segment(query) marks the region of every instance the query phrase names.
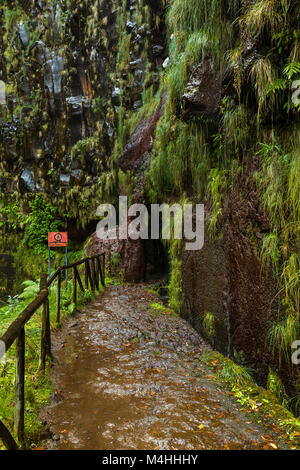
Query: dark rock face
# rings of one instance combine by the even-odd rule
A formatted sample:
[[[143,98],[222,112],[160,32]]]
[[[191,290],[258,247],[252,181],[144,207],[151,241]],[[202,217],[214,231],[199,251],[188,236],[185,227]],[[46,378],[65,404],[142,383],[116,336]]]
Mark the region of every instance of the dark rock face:
[[[215,335],[213,339],[214,346],[224,353],[227,353],[228,347],[228,332],[226,328],[226,313],[229,306],[227,305],[229,288],[224,246],[223,241],[211,241],[207,232],[206,234],[204,247],[201,251],[193,252],[185,251],[183,255],[182,272],[182,285],[184,296],[183,314],[202,335],[206,336],[206,332],[203,326],[203,318],[207,312],[213,313],[215,320]]]
[[[246,176],[237,184],[232,193],[227,197],[224,209],[224,215],[221,223],[222,239],[212,240],[206,235],[204,246],[200,252],[194,253],[185,252],[183,256],[182,273],[182,284],[184,296],[183,313],[201,333],[206,334],[203,324],[203,320],[207,312],[214,315],[214,338],[209,338],[214,345],[225,354],[232,353],[234,349],[258,368],[261,378],[265,379],[270,363],[276,368],[266,343],[266,337],[272,323],[278,314],[279,308],[276,296],[277,291],[275,282],[270,271],[263,267],[256,253],[265,232],[269,230],[269,223],[260,210],[258,198]],[[249,171],[254,172],[255,160]]]
[[[116,227],[117,238],[109,240],[102,240],[97,237],[97,233],[92,234],[87,247],[87,252],[89,256],[105,252],[107,256],[107,268],[113,273],[117,273],[122,267],[124,270],[124,280],[130,282],[139,282],[145,279],[145,247],[142,240],[123,240],[119,239],[119,227]]]
[[[259,50],[259,44],[257,39],[252,37],[250,37],[246,34],[242,34],[242,56],[243,56],[245,72],[249,72],[249,69],[250,71],[252,65],[259,59],[263,57],[262,53]]]
[[[149,119],[143,118],[136,128],[129,142],[125,147],[123,152],[120,157],[119,162],[120,168],[125,171],[129,170],[133,170],[141,167],[143,163],[145,155],[152,150],[155,136],[156,127],[157,123],[162,115],[164,109],[165,99],[164,94],[157,109],[152,114]]]
[[[182,98],[182,113],[184,119],[190,119],[194,117],[202,116],[206,118],[215,118],[218,114],[222,96],[222,77],[215,68],[212,60],[208,57],[206,57],[203,62],[194,69],[192,73],[184,94]]]
[[[93,186],[104,172],[111,172],[111,162],[115,141],[118,137],[119,113],[126,118],[128,113],[139,110],[142,105],[142,93],[150,86],[156,91],[159,84],[161,67],[166,55],[164,8],[162,0],[150,2],[145,13],[136,0],[128,1],[125,13],[118,0],[108,0],[88,2],[54,2],[50,0],[12,0],[12,7],[21,7],[25,13],[18,16],[18,22],[7,26],[4,15],[0,14],[0,77],[5,84],[9,83],[11,91],[7,94],[6,105],[0,106],[1,121],[0,126],[0,165],[4,177],[1,181],[1,189],[5,192],[18,191],[22,193],[33,193],[42,188],[59,207],[64,205],[62,201],[69,199],[67,193],[75,188],[88,187],[93,197]],[[97,135],[93,145],[74,151],[76,144]],[[156,15],[160,15],[159,26],[156,20]]]
[[[4,254],[0,254],[0,298],[4,298],[6,300],[8,294],[12,294],[13,288],[16,272],[14,262],[14,257],[10,255]]]
[[[237,196],[232,199],[228,198],[226,210],[226,219],[224,229],[226,263],[230,287],[229,294],[231,300],[230,305],[230,327],[233,347],[238,351],[243,351],[251,362],[265,367],[273,362],[266,344],[266,337],[269,330],[278,313],[278,303],[276,299],[276,286],[269,272],[263,268],[253,249],[245,231],[240,228],[243,222],[246,228],[251,218],[251,214],[256,213],[256,208],[250,206],[254,199],[246,201]],[[258,222],[261,226],[253,236],[259,240],[263,231],[263,223]]]

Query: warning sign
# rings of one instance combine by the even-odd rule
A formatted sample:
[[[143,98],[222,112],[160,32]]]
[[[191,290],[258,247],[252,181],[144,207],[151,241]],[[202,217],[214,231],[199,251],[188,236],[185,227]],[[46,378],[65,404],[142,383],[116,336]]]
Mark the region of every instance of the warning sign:
[[[48,235],[48,246],[51,247],[67,247],[68,245],[68,233],[66,232],[49,232]]]

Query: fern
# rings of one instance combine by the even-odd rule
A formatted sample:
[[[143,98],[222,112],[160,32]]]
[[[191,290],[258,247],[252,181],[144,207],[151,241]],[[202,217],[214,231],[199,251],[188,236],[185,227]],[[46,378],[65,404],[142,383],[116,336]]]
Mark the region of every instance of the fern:
[[[222,369],[218,373],[219,377],[227,382],[232,383],[232,382],[238,385],[247,386],[252,379],[251,372],[249,368],[243,367],[226,358],[224,361]]]
[[[19,297],[22,300],[27,300],[25,301],[33,300],[39,291],[40,289],[39,283],[34,281],[28,280],[24,282],[21,285],[25,287],[22,293]]]
[[[285,90],[287,86],[287,82],[283,79],[281,78],[277,78],[279,79],[275,79],[274,82],[270,83],[266,91],[266,96],[272,93],[273,94],[277,92],[277,91],[281,91]]]
[[[292,62],[285,66],[284,71],[285,76],[289,79],[292,79],[296,74],[300,74],[300,62]]]
[[[290,358],[291,360],[292,343],[298,338],[299,330],[299,324],[296,318],[291,315],[289,315],[276,324],[272,326],[269,332],[268,337],[269,345],[274,356],[277,351],[278,353],[279,361],[279,365],[281,365],[283,360],[287,362],[288,365],[291,365]]]

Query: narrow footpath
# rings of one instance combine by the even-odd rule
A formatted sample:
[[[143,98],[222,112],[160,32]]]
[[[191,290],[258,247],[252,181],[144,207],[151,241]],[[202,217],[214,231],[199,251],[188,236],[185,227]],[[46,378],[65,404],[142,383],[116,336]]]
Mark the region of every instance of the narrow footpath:
[[[265,435],[270,435],[270,429],[251,421],[248,414],[240,410],[241,406],[229,393],[226,386],[213,380],[204,362],[199,359],[200,355],[210,348],[190,325],[183,319],[155,311],[150,305],[158,299],[149,290],[149,284],[109,287],[81,312],[65,321],[64,326],[53,335],[54,364],[50,373],[54,391],[51,402],[41,413],[40,419],[49,426],[53,437],[46,444],[47,449],[95,449],[108,450],[131,449],[147,450],[234,449],[264,449],[266,442]]]

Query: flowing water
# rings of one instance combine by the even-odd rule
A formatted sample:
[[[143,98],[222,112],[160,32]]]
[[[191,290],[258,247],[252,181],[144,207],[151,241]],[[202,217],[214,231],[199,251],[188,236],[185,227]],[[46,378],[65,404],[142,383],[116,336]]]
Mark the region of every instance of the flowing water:
[[[182,319],[154,312],[149,306],[155,299],[154,295],[148,292],[147,285],[132,286],[114,286],[109,288],[81,312],[66,321],[62,330],[55,333],[53,342],[54,362],[51,374],[54,391],[52,401],[41,413],[41,420],[48,424],[53,435],[46,445],[50,449],[99,449],[106,450],[129,449],[181,449],[259,449],[264,447],[265,441],[261,436],[271,433],[262,426],[249,421],[249,415],[240,411],[238,405],[222,385],[212,380],[204,363],[197,359],[198,355],[209,348],[190,325]]]

